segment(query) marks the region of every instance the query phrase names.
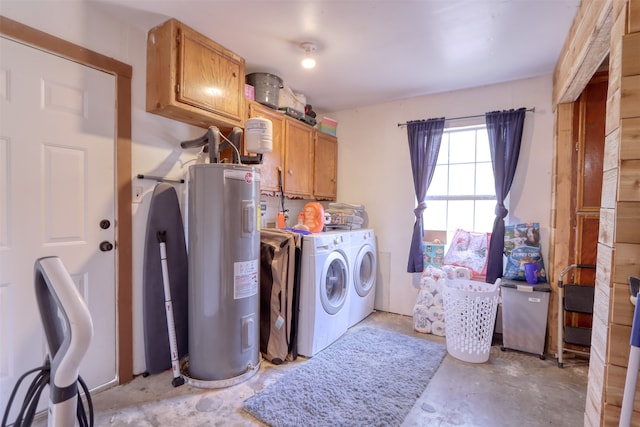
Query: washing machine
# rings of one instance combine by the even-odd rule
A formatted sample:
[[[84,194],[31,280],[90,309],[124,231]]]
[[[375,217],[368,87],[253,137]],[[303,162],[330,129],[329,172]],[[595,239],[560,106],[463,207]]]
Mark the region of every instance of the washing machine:
[[[351,271],[348,262],[349,253],[351,249],[350,232],[328,232],[303,236],[300,270],[300,293],[298,327],[298,353],[303,356],[312,357],[319,352],[334,342],[347,331],[349,318],[349,298]]]
[[[352,276],[350,294],[349,321],[347,326],[351,327],[365,318],[374,311],[375,291],[377,268],[377,262],[376,241],[374,230],[370,229],[351,230],[351,247],[349,263],[352,267]]]

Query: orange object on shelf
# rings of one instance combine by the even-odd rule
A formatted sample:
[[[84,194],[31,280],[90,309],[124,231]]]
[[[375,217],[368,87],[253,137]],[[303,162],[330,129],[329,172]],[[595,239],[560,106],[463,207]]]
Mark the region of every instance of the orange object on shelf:
[[[308,227],[310,231],[314,233],[318,233],[322,231],[324,227],[324,208],[320,203],[316,202],[311,202],[306,204],[303,211],[304,213],[304,224]]]

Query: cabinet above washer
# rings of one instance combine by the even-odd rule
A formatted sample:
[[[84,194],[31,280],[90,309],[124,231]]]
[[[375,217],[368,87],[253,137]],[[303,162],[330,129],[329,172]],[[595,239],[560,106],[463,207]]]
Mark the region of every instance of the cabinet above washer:
[[[244,127],[245,113],[244,85],[245,79],[245,63],[244,59],[175,19],[171,19],[149,31],[147,42],[147,69],[146,108],[149,112],[204,128],[214,125],[222,129],[229,129],[235,126]]]

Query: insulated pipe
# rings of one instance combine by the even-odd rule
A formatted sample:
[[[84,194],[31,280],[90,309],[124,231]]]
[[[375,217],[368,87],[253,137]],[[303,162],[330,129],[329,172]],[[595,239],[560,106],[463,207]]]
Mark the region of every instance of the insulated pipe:
[[[89,310],[60,258],[54,256],[37,259],[34,266],[35,284],[35,291],[41,318],[45,332],[51,360],[50,377],[50,395],[48,427],[74,426],[76,417],[78,389],[77,384],[79,366],[89,347],[93,333],[93,325]]]

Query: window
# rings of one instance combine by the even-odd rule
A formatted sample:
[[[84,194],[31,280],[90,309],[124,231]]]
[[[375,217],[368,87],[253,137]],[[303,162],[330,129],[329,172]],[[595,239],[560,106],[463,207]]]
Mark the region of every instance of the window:
[[[493,173],[488,138],[485,125],[444,129],[437,164],[431,184],[427,192],[427,209],[423,212],[425,230],[447,230],[447,242],[450,242],[456,229],[460,228],[467,231],[484,232],[491,232],[495,216],[495,208],[496,200]]]

